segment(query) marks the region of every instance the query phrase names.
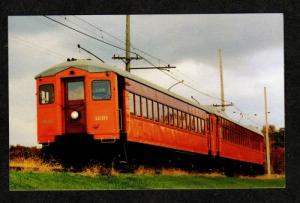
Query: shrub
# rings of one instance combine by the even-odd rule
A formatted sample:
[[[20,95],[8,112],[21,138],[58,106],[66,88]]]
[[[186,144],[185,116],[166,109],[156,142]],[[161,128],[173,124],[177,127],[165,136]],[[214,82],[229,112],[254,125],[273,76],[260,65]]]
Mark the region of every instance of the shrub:
[[[284,158],[285,152],[284,148],[280,147],[276,147],[278,148],[272,148],[270,157],[271,159],[271,165],[274,173],[279,174],[283,174],[285,171],[285,160]]]
[[[10,146],[10,158],[11,160],[16,159],[30,159],[28,158],[35,159],[39,159],[41,156],[41,149],[40,149],[36,147],[28,147],[17,145],[15,146]]]

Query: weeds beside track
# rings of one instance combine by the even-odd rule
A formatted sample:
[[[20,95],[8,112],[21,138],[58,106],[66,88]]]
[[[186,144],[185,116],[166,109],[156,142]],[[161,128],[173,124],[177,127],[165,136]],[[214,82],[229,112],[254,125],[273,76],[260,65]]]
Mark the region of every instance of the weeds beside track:
[[[89,190],[134,189],[213,189],[252,188],[282,188],[285,184],[284,178],[280,178],[267,180],[262,180],[247,178],[236,178],[220,177],[198,176],[190,175],[192,176],[164,175],[147,175],[125,174],[119,174],[115,176],[97,176],[93,177],[84,175],[66,172],[36,172],[10,171],[10,190]]]

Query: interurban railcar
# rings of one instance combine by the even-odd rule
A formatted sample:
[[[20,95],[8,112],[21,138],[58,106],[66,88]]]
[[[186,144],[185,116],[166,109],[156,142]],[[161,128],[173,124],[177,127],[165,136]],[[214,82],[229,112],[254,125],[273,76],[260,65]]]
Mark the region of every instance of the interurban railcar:
[[[261,133],[236,123],[211,107],[199,105],[156,85],[116,67],[101,63],[97,63],[90,60],[81,60],[71,59],[64,63],[52,67],[36,76],[37,106],[37,126],[38,142],[43,145],[43,150],[50,153],[59,149],[61,154],[69,154],[68,159],[78,160],[83,153],[88,151],[92,155],[110,159],[118,158],[128,162],[133,160],[154,161],[166,161],[174,163],[180,159],[184,162],[192,161],[194,165],[200,165],[208,160],[215,160],[211,164],[215,167],[224,168],[231,171],[240,167],[250,168],[262,172],[264,163],[264,150],[263,146],[264,140]],[[70,146],[76,149],[71,151]]]

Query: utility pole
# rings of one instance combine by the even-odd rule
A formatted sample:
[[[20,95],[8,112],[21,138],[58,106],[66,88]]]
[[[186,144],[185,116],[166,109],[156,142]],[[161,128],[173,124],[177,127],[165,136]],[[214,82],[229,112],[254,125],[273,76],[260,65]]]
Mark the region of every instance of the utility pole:
[[[131,48],[130,31],[130,15],[126,15],[126,29],[125,34],[126,38],[125,42],[126,46],[125,51],[125,57],[117,56],[113,55],[112,59],[118,59],[122,60],[125,64],[126,66],[125,68],[127,72],[129,72],[134,69],[136,70],[140,70],[144,69],[145,70],[154,69],[165,70],[169,71],[169,69],[173,68],[177,68],[168,64],[168,65],[163,67],[159,66],[153,67],[137,67],[131,68],[131,60],[140,60],[144,58],[142,57],[137,54],[136,55],[135,57],[131,57],[131,51],[130,46]],[[144,60],[146,60],[145,58]]]
[[[221,105],[219,104],[213,104],[214,107],[221,107],[221,111],[223,112],[225,111],[225,107],[228,106],[233,106],[233,105],[232,101],[230,104],[225,104],[224,93],[223,75],[223,70],[222,57],[222,53],[221,49],[218,50],[219,54],[219,60],[220,72],[220,76],[221,92]]]
[[[265,114],[265,137],[266,149],[266,153],[267,169],[267,174],[269,175],[271,174],[270,159],[270,153],[269,136],[269,132],[268,117],[267,102],[267,98],[266,87],[264,87],[264,98]]]
[[[125,39],[126,46],[125,53],[125,57],[115,56],[115,55],[111,58],[114,59],[120,59],[124,62],[126,66],[125,68],[127,72],[130,72],[131,68],[130,69],[130,64],[131,60],[139,60],[143,58],[137,55],[135,56],[137,57],[131,57],[130,42],[130,15],[126,15],[126,29],[125,33],[126,41]]]
[[[219,58],[220,72],[220,76],[221,92],[221,111],[225,112],[223,111],[225,111],[225,106],[224,91],[223,76],[223,71],[222,56],[222,52],[220,48],[219,50]]]
[[[126,67],[126,71],[130,72],[130,60],[131,62],[130,53],[130,15],[126,15],[126,56],[125,61]]]

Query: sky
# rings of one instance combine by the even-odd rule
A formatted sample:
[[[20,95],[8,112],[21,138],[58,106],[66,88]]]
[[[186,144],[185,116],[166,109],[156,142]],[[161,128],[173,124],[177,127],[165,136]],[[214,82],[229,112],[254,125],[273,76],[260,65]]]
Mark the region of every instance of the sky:
[[[131,50],[138,53],[155,65],[162,66],[169,64],[177,67],[167,73],[193,87],[196,91],[181,84],[174,86],[171,91],[189,99],[193,96],[202,105],[220,104],[220,83],[218,49],[222,50],[223,71],[225,100],[229,103],[233,101],[234,107],[226,107],[226,114],[233,119],[245,125],[251,125],[261,129],[264,123],[264,87],[267,87],[268,109],[269,124],[273,124],[278,128],[285,126],[284,119],[284,67],[283,14],[199,14],[195,15],[131,15]],[[77,43],[87,49],[109,64],[125,69],[123,61],[111,59],[113,55],[124,56],[125,52],[77,33],[42,16],[8,16],[9,70],[9,141],[11,145],[37,146],[35,83],[34,76],[52,66],[66,61],[67,58],[90,58],[97,61],[97,59],[85,52],[77,48]],[[51,18],[102,40],[120,47],[125,47],[125,15],[102,15],[100,16],[50,16]],[[166,88],[172,86],[176,81],[159,70],[132,70],[131,73]],[[140,67],[151,66],[145,60],[133,60],[130,67]]]

